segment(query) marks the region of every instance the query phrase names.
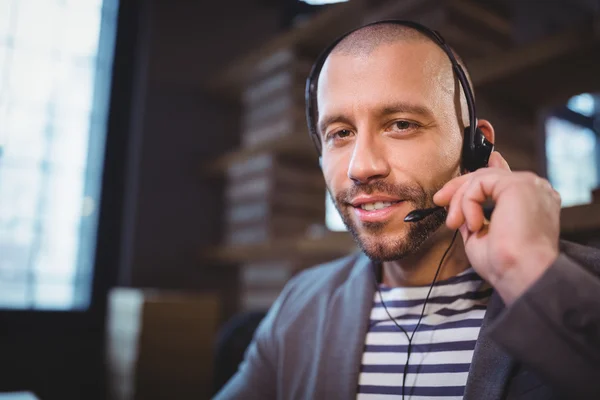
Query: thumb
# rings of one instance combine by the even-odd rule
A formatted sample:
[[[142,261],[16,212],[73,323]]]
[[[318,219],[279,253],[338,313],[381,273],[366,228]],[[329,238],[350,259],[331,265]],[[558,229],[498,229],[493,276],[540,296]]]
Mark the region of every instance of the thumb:
[[[494,151],[490,156],[488,163],[488,167],[500,168],[501,169],[510,171],[511,170],[509,165],[507,162],[498,151]]]
[[[466,223],[459,227],[459,231],[463,240],[463,242],[465,245],[471,235],[471,233],[468,228]]]

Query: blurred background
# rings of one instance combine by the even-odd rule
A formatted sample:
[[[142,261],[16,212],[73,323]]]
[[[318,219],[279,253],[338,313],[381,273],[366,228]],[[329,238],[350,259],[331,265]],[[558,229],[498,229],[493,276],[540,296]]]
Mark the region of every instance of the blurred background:
[[[440,31],[467,62],[477,92],[478,117],[490,119],[496,128],[497,146],[515,170],[530,170],[548,178],[563,197],[562,236],[600,248],[600,0],[353,0],[328,5],[326,1],[274,0],[0,0],[0,373],[0,392],[29,391],[42,400],[107,399],[207,399],[234,373],[255,328],[289,278],[302,269],[356,250],[327,198],[315,151],[306,132],[303,104],[304,80],[317,53],[339,34],[370,21],[388,18],[414,19]]]

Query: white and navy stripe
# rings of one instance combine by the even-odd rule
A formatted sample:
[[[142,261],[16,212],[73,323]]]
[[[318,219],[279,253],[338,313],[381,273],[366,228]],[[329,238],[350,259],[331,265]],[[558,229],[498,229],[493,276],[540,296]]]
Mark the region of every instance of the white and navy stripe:
[[[412,341],[412,351],[406,377],[405,398],[415,400],[428,398],[445,399],[462,399],[475,345],[492,289],[471,268],[456,276],[436,284],[427,303],[425,314]],[[381,302],[380,293],[376,291],[370,318],[369,328],[366,338],[359,380],[357,400],[401,398],[402,393],[402,383],[407,354],[408,342],[406,336],[390,319]],[[411,287],[391,288],[380,285],[381,295],[391,316],[411,335],[417,324],[429,287]]]

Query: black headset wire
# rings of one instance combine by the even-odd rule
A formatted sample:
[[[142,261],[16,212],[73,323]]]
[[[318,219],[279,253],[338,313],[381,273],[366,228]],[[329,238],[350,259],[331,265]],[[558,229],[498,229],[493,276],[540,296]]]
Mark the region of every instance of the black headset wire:
[[[442,266],[446,257],[454,243],[459,231],[456,230],[448,247],[445,251],[441,259],[425,299],[421,313],[416,325],[410,336],[407,332],[396,320],[391,314],[388,309],[383,298],[378,280],[377,278],[375,281],[375,285],[384,309],[389,318],[405,335],[408,341],[406,362],[403,370],[402,387],[402,400],[404,400],[405,394],[406,379],[412,350],[412,341],[416,333],[425,314],[427,303],[436,282]],[[381,276],[383,276],[383,272],[382,270]]]

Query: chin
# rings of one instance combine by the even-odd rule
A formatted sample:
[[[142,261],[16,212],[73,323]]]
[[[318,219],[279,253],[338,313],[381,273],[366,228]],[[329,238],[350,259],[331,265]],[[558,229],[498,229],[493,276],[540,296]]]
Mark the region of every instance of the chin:
[[[424,220],[416,223],[402,223],[401,226],[394,229],[386,225],[376,226],[366,226],[359,228],[355,226],[348,226],[349,230],[352,234],[362,250],[369,258],[376,262],[393,261],[400,260],[418,252],[432,235],[444,224],[445,216],[438,217],[432,216]]]
[[[407,237],[407,233],[387,234],[370,234],[368,233],[355,235],[355,239],[364,253],[372,260],[381,262],[399,260],[413,253],[417,250],[412,242]]]
[[[410,252],[410,248],[408,230],[402,227],[394,227],[394,230],[387,224],[370,224],[361,224],[359,227],[354,224],[348,227],[355,240],[361,249],[368,257],[374,261],[389,261],[401,259]]]

